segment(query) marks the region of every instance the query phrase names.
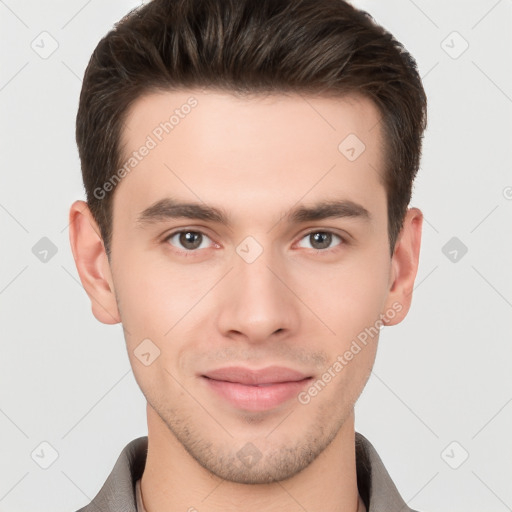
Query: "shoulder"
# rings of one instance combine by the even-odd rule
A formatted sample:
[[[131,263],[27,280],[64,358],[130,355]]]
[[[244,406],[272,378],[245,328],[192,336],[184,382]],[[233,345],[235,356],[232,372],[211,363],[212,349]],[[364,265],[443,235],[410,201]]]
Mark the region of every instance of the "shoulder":
[[[124,512],[137,512],[136,506],[135,483],[141,477],[144,470],[147,454],[148,437],[144,436],[136,439],[127,444],[119,456],[110,474],[100,490],[90,504],[78,510],[77,512],[97,512],[99,509],[103,512],[116,512],[121,509]]]
[[[397,488],[392,480],[376,450],[367,438],[357,432],[355,433],[357,479],[359,492],[366,506],[367,512],[381,512],[391,510],[399,510],[402,512],[416,512],[408,506],[401,496]]]

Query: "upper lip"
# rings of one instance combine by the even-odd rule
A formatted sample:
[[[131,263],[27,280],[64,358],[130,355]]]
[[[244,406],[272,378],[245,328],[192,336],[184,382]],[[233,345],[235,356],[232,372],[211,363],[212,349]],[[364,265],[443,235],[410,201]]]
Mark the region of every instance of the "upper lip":
[[[309,376],[295,370],[286,367],[272,366],[257,370],[235,366],[211,370],[201,376],[215,380],[224,381],[249,385],[256,385],[300,381],[309,377]]]

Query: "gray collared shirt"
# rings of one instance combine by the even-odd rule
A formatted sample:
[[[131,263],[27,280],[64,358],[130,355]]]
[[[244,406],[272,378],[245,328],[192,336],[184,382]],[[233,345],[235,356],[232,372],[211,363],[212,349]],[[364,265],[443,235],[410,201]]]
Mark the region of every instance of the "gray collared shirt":
[[[148,437],[141,437],[129,443],[122,451],[112,471],[96,496],[90,504],[76,512],[141,512],[137,507],[136,483],[142,476],[146,461]],[[390,477],[374,447],[363,435],[356,433],[356,456],[357,478],[359,493],[366,507],[367,512],[416,512],[407,506]]]

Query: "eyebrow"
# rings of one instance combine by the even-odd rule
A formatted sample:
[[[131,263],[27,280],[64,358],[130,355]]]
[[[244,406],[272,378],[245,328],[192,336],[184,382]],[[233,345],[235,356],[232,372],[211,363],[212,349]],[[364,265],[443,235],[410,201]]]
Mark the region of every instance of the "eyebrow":
[[[137,220],[140,225],[155,223],[178,218],[184,218],[215,222],[229,227],[231,223],[225,210],[199,203],[191,202],[181,202],[171,198],[165,198],[156,202],[141,212]],[[329,200],[316,203],[311,206],[301,205],[290,210],[282,216],[289,224],[295,224],[331,218],[356,218],[366,221],[371,221],[371,216],[368,210],[361,205],[349,200]]]

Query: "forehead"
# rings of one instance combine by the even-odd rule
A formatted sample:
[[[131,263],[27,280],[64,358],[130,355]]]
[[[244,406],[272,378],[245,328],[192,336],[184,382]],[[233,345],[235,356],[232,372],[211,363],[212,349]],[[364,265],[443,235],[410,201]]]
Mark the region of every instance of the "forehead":
[[[201,89],[146,94],[135,101],[127,112],[121,139],[122,159],[126,171],[117,188],[114,200],[125,191],[132,203],[137,203],[139,211],[150,203],[167,196],[232,206],[242,210],[250,205],[293,204],[302,198],[314,200],[329,195],[370,203],[376,193],[383,194],[381,126],[379,110],[372,101],[361,96],[327,97],[286,94],[235,96],[230,93]]]
[[[286,132],[279,132],[279,142],[284,142],[288,134],[297,137],[297,127],[306,137],[313,132],[326,134],[337,132],[334,141],[350,129],[364,142],[370,144],[381,136],[380,113],[374,102],[368,98],[361,95],[353,94],[341,96],[310,96],[296,93],[236,94],[223,91],[204,89],[190,89],[188,90],[164,91],[148,93],[135,100],[127,110],[121,135],[123,145],[132,145],[137,137],[143,132],[155,138],[159,142],[172,132],[187,132],[186,126],[192,123],[196,138],[202,136],[201,129],[217,128],[208,134],[212,141],[226,143],[226,129],[246,129],[239,135],[264,131],[269,133],[277,131],[286,125]],[[296,121],[301,121],[300,126],[295,125]]]

